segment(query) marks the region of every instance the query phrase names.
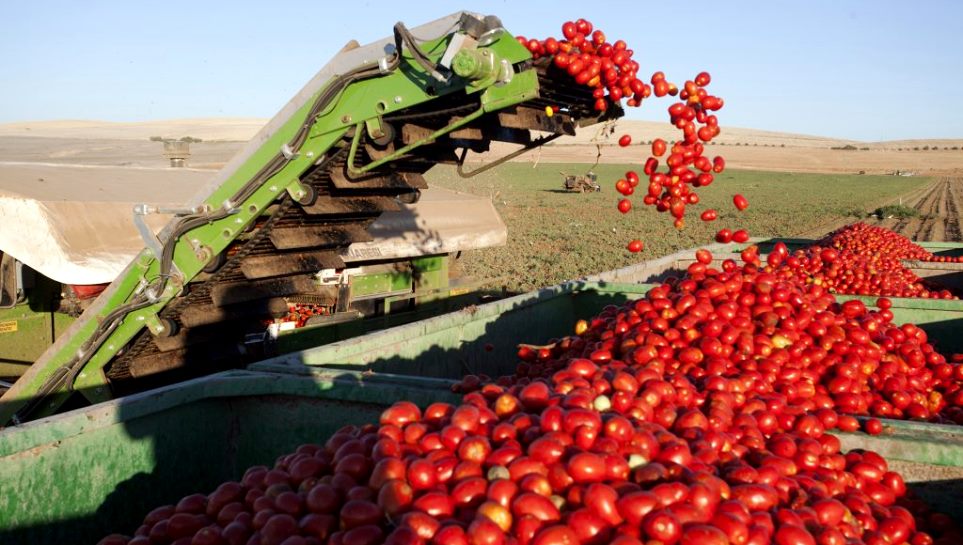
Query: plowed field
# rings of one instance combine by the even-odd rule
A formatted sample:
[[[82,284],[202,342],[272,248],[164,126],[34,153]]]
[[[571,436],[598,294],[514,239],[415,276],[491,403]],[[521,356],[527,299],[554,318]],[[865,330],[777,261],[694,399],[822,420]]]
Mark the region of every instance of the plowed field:
[[[914,240],[929,241],[963,242],[963,232],[961,232],[961,214],[963,207],[963,178],[955,177],[942,177],[915,192],[903,200],[903,204],[919,211],[919,217],[903,218],[885,218],[877,220],[876,223],[900,233]]]

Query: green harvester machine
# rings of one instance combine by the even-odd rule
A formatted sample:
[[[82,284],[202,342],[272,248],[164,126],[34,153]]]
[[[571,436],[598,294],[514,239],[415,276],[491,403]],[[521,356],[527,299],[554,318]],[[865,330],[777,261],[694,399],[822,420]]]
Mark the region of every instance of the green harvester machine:
[[[331,296],[332,285],[316,282],[325,272],[349,269],[348,248],[372,240],[370,229],[382,214],[418,201],[426,185],[424,173],[437,164],[452,164],[467,178],[581,127],[622,116],[617,105],[598,113],[591,92],[543,59],[535,60],[495,18],[460,12],[411,30],[398,23],[392,37],[364,46],[351,42],[326,66],[216,175],[207,178],[188,202],[170,207],[143,206],[136,211],[140,225],[168,219],[159,233],[142,227],[143,247],[109,286],[71,323],[53,316],[43,323],[53,342],[0,398],[0,425],[15,424],[141,390],[264,358],[245,341],[265,333],[265,325],[287,311],[290,298],[308,301]],[[487,152],[493,140],[519,145],[518,150],[481,166],[465,163],[468,152]],[[399,277],[388,272],[365,279],[368,284],[390,283]],[[439,262],[424,262],[424,270],[409,271],[416,276],[438,271]]]

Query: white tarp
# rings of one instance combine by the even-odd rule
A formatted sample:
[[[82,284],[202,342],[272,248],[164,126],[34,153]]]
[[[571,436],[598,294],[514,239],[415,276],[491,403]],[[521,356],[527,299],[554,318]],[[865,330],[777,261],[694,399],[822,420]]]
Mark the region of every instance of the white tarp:
[[[143,203],[172,208],[180,207],[215,175],[212,171],[186,169],[64,165],[32,163],[0,163],[0,251],[10,254],[47,277],[66,284],[97,284],[111,282],[145,245],[133,223],[132,206]],[[403,206],[402,211],[386,213],[368,229],[376,239],[368,243],[353,244],[344,254],[347,262],[404,258],[427,254],[454,252],[504,244],[507,236],[505,227],[489,199],[437,188],[424,190],[420,203]],[[170,216],[150,215],[147,223],[158,233],[169,220]]]

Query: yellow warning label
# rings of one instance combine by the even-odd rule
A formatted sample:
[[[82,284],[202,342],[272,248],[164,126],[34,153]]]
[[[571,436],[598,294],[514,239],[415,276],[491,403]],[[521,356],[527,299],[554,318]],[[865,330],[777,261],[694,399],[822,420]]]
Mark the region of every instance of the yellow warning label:
[[[452,297],[462,295],[469,293],[471,292],[470,288],[451,288],[449,294]]]
[[[16,332],[18,329],[18,321],[14,320],[15,321],[8,321],[0,322],[0,333],[5,333]]]

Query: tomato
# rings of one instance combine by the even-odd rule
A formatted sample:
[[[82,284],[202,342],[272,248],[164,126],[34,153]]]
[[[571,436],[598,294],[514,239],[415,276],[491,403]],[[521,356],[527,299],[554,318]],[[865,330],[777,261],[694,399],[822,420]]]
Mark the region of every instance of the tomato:
[[[703,221],[708,222],[716,220],[718,216],[716,211],[712,209],[708,209],[703,211],[699,218]]]
[[[742,229],[739,229],[732,233],[732,241],[738,243],[744,243],[748,241],[750,237],[747,231]]]
[[[748,208],[749,204],[746,198],[740,194],[733,195],[733,204],[739,211],[743,211]]]
[[[644,247],[642,241],[636,239],[629,242],[627,246],[628,251],[633,253],[637,253],[642,251]]]
[[[682,527],[678,519],[666,510],[659,510],[652,512],[645,516],[642,522],[642,527],[644,534],[650,538],[664,543],[670,545],[678,542],[682,535]]]
[[[421,417],[421,410],[413,403],[405,401],[399,401],[381,413],[380,422],[384,426],[390,424],[402,427],[410,422],[417,422]]]
[[[555,525],[545,527],[537,533],[532,541],[532,545],[579,545],[579,540],[574,531],[565,525]]]
[[[695,524],[686,526],[682,533],[681,540],[679,541],[680,545],[729,545],[730,542],[726,535],[719,529],[713,526],[704,524]]]
[[[864,428],[866,432],[871,435],[879,435],[883,430],[883,426],[880,420],[875,418],[871,418],[866,420],[864,424]]]
[[[788,524],[784,524],[779,527],[774,537],[774,543],[777,545],[816,545],[814,537],[804,528],[799,526]]]
[[[480,517],[471,522],[467,530],[466,534],[469,545],[502,545],[505,541],[505,535],[497,524],[489,519],[484,517]]]
[[[657,138],[652,141],[652,155],[656,157],[660,157],[664,155],[666,151],[667,146],[665,141],[661,138]]]
[[[624,214],[628,213],[632,207],[632,202],[628,199],[620,199],[617,207],[620,212]]]
[[[382,529],[376,525],[366,525],[346,531],[342,539],[343,545],[377,545],[384,542],[384,534]],[[262,538],[262,543],[265,543]]]
[[[511,513],[517,517],[528,515],[544,522],[560,521],[561,516],[557,507],[553,504],[551,500],[543,496],[528,492],[517,495],[512,501],[511,506]]]
[[[360,526],[379,523],[384,518],[384,511],[377,504],[367,501],[353,500],[345,503],[341,509],[339,514],[342,528],[349,529]]]
[[[715,237],[715,240],[720,243],[730,243],[733,239],[733,234],[731,230],[727,229],[722,229],[718,231]]]
[[[618,141],[618,145],[621,147],[627,147],[631,144],[632,140],[631,136],[627,134],[625,134],[620,137]]]
[[[603,458],[593,453],[585,452],[581,452],[572,456],[568,461],[566,465],[567,470],[576,483],[585,483],[601,481],[604,477],[606,472],[606,467]]]

